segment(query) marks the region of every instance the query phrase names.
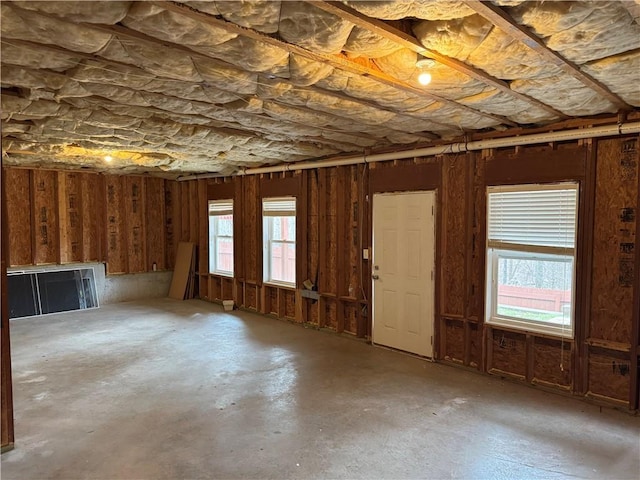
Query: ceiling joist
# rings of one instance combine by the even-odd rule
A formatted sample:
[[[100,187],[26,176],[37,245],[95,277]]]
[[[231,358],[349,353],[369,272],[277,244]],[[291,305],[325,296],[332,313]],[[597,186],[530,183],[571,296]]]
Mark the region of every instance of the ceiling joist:
[[[522,101],[539,107],[561,119],[570,118],[558,110],[534,98],[511,89],[508,83],[492,76],[482,70],[469,65],[459,60],[441,54],[435,51],[425,48],[418,39],[380,20],[371,18],[355,10],[340,2],[332,1],[306,0],[310,4],[326,12],[330,13],[350,22],[359,27],[370,31],[399,45],[438,62],[475,79],[515,98]]]
[[[633,109],[626,102],[600,82],[581,70],[577,65],[563,57],[558,53],[548,48],[542,40],[525,27],[520,25],[503,10],[489,2],[478,0],[465,0],[464,3],[504,32],[523,43],[564,72],[570,75],[605,98],[621,110],[629,110]]]
[[[316,53],[306,49],[265,34],[190,8],[186,6],[166,1],[151,1],[156,5],[167,10],[210,25],[240,35],[280,48],[288,52],[356,74],[366,76],[386,85],[403,91],[433,99],[438,102],[479,115],[509,126],[517,126],[516,123],[503,116],[484,112],[413,86],[408,83],[395,78],[379,70],[351,60],[344,56],[332,55]]]

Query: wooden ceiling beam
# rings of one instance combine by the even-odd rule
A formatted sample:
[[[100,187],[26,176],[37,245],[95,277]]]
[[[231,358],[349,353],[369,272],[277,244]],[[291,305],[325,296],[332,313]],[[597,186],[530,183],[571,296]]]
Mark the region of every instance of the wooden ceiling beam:
[[[504,116],[484,112],[413,86],[408,83],[393,77],[379,70],[351,60],[345,56],[316,53],[296,45],[284,41],[277,38],[236,24],[215,16],[195,10],[187,6],[168,1],[152,1],[151,3],[164,9],[221,29],[277,47],[305,58],[353,73],[371,78],[383,84],[400,90],[432,99],[443,104],[494,120],[500,123],[514,127],[519,125]]]
[[[418,39],[380,20],[369,17],[349,7],[342,2],[332,1],[304,0],[317,8],[337,16],[359,27],[372,32],[403,47],[411,50],[423,56],[433,59],[446,66],[471,77],[519,100],[536,106],[562,119],[570,118],[569,116],[535,98],[513,90],[507,82],[496,78],[484,71],[474,67],[454,58],[443,55],[436,51],[425,48]]]
[[[549,62],[596,92],[622,110],[632,110],[632,107],[617,95],[609,90],[606,86],[580,69],[577,65],[546,46],[542,39],[537,36],[524,26],[520,25],[502,9],[492,3],[479,0],[464,0],[465,4],[489,21],[505,33],[518,40],[536,52]]]

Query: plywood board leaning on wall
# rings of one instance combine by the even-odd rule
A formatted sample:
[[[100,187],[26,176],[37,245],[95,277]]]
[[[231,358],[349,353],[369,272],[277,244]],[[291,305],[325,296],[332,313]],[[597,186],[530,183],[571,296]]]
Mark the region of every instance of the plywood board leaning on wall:
[[[190,298],[189,294],[190,284],[193,280],[194,271],[195,265],[194,261],[195,253],[195,244],[188,242],[180,242],[178,245],[174,271],[168,296],[173,299],[182,300],[186,298]]]

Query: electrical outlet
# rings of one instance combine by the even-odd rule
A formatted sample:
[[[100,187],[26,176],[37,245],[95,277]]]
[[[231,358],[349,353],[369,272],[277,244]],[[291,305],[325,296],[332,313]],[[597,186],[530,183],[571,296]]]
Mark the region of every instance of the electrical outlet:
[[[367,248],[363,249],[363,253],[362,253],[364,261],[369,259],[369,250],[370,249]]]

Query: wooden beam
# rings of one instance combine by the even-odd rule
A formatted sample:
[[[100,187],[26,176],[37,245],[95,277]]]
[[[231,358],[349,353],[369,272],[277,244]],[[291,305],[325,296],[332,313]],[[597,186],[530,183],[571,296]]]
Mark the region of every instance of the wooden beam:
[[[534,98],[511,89],[508,83],[490,75],[486,72],[457,59],[441,54],[436,51],[425,48],[418,39],[380,20],[369,17],[357,11],[338,1],[327,1],[305,0],[315,7],[339,17],[354,24],[359,27],[372,32],[405,48],[409,49],[419,54],[432,59],[455,70],[471,77],[519,100],[536,106],[562,119],[566,119],[570,117],[556,109]]]
[[[1,313],[0,320],[0,396],[1,418],[0,422],[1,448],[3,453],[13,448],[14,440],[14,423],[10,342],[10,330],[7,284],[7,276],[6,272],[9,256],[8,248],[7,207],[5,169],[0,167],[0,195],[1,201],[0,224],[0,287],[1,291],[0,302]]]
[[[605,98],[619,108],[625,110],[633,110],[629,105],[600,82],[581,70],[576,64],[566,59],[556,52],[548,48],[542,39],[538,37],[525,27],[520,25],[503,10],[489,2],[477,0],[465,0],[464,3],[476,12],[491,22],[505,33],[518,40],[539,54],[547,61],[573,77]]]
[[[180,14],[197,21],[280,48],[290,53],[296,54],[308,59],[353,73],[369,77],[385,85],[404,91],[433,99],[435,101],[482,116],[492,119],[502,124],[516,126],[518,125],[505,117],[484,112],[428,92],[391,76],[378,69],[351,60],[344,55],[333,55],[316,53],[279,39],[216,17],[173,2],[163,1],[152,1],[151,3],[172,12]]]

